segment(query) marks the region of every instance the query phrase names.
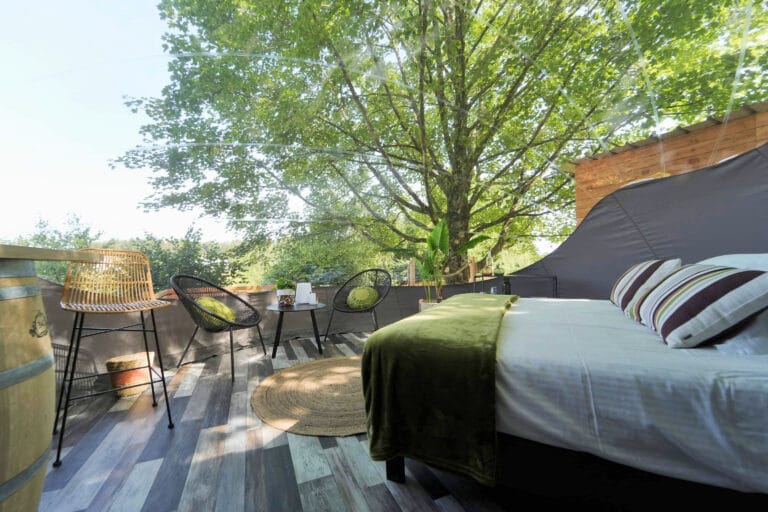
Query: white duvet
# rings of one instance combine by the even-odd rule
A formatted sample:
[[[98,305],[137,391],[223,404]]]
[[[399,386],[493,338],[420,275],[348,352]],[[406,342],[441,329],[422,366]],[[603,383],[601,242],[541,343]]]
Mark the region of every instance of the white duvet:
[[[726,354],[713,348],[670,349],[650,329],[623,316],[622,312],[608,301],[564,299],[520,299],[503,318],[499,340],[496,385],[497,429],[505,433],[556,446],[588,452],[613,461],[665,475],[746,491],[768,493],[768,355]]]

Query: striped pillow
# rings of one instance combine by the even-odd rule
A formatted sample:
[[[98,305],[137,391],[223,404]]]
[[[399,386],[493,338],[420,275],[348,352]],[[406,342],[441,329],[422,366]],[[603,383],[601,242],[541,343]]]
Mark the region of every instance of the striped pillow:
[[[669,259],[665,260],[652,260],[636,264],[631,267],[621,275],[614,285],[610,295],[610,301],[622,309],[629,318],[639,321],[641,320],[633,314],[635,303],[639,300],[650,290],[670,274],[679,268],[682,263],[680,259]]]
[[[688,348],[696,346],[768,307],[768,272],[710,265],[693,264],[684,266],[669,276],[650,291],[635,305],[635,314],[639,316],[642,323],[656,331],[669,346],[675,348]]]

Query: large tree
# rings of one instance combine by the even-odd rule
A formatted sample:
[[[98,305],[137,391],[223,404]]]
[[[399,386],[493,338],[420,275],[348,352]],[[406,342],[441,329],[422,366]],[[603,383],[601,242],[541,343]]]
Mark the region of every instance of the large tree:
[[[288,198],[300,199],[307,217],[358,231],[383,246],[419,242],[440,218],[447,219],[452,247],[458,247],[478,231],[494,236],[496,252],[515,234],[531,232],[541,216],[564,209],[572,199],[572,176],[561,169],[564,161],[650,131],[726,111],[730,104],[764,100],[766,59],[764,51],[766,16],[764,5],[748,0],[410,0],[388,1],[324,0],[162,0],[159,11],[170,27],[165,37],[171,80],[159,98],[134,99],[129,104],[152,119],[142,130],[147,142],[119,158],[124,165],[155,169],[153,207],[199,207],[255,234],[289,217]]]

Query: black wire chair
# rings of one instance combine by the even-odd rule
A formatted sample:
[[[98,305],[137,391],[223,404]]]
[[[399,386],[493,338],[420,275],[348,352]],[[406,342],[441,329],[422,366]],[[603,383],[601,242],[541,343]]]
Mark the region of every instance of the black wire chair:
[[[262,318],[257,309],[234,293],[203,279],[194,276],[178,274],[172,277],[170,281],[171,286],[196,325],[195,329],[176,367],[180,367],[199,329],[212,333],[229,331],[230,343],[232,380],[234,381],[234,347],[233,332],[237,330],[255,327],[257,328],[262,347],[266,356],[266,350],[259,324]],[[211,297],[223,303],[233,311],[236,316],[232,321],[200,305],[196,300],[205,297]]]
[[[392,280],[390,275],[386,270],[380,269],[367,269],[356,274],[347,280],[339,289],[334,296],[331,307],[331,312],[324,339],[327,341],[328,336],[335,311],[346,313],[362,313],[371,312],[374,324],[374,330],[378,330],[378,322],[375,309],[386,297],[391,287]],[[377,290],[379,296],[377,301],[369,307],[362,309],[355,309],[349,306],[347,299],[353,288],[366,286],[371,287]]]

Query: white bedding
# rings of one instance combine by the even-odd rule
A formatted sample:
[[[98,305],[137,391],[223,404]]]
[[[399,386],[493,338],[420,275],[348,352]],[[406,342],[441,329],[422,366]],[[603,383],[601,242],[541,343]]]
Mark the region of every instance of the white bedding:
[[[627,318],[610,301],[563,299],[520,299],[505,316],[500,331],[496,381],[497,431],[556,446],[587,452],[627,465],[670,476],[746,491],[768,493],[768,355],[727,354],[711,348],[670,349],[648,328]]]

